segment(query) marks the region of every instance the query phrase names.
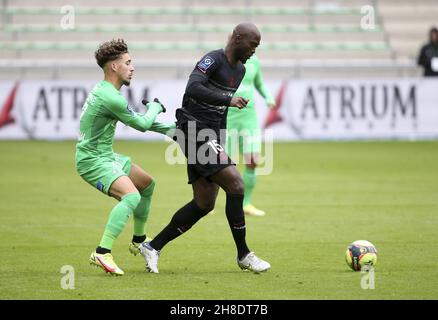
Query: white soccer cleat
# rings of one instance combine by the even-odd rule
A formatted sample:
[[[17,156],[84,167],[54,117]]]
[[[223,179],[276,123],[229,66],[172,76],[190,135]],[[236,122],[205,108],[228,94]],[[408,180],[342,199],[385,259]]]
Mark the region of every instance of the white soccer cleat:
[[[245,214],[245,215],[252,216],[265,216],[266,213],[262,210],[258,209],[251,204],[250,204],[243,206],[243,210]]]
[[[268,262],[261,259],[256,256],[255,256],[254,252],[250,252],[241,260],[237,259],[237,262],[239,266],[242,270],[249,270],[255,273],[265,272],[271,268],[271,266]]]
[[[145,260],[146,264],[146,268],[149,272],[154,273],[159,273],[158,266],[158,260],[160,255],[160,251],[153,249],[149,244],[149,242],[143,242],[140,246],[140,252],[143,256]]]
[[[93,251],[90,257],[90,264],[101,268],[106,272],[110,274],[119,276],[124,275],[124,271],[118,267],[114,260],[113,256],[109,253],[105,254],[99,254]]]
[[[129,245],[129,251],[132,255],[136,256],[141,253],[140,251],[140,247],[141,243],[139,243],[131,242]],[[142,243],[147,242],[148,242],[152,240],[151,238],[147,237],[145,241]]]

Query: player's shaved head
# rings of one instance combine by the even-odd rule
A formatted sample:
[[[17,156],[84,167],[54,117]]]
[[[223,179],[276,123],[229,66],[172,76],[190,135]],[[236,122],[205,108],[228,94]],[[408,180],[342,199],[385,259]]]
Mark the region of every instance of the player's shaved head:
[[[235,27],[233,31],[233,35],[239,35],[244,37],[251,36],[249,37],[254,37],[260,39],[260,32],[256,25],[252,23],[248,22],[244,22],[239,24]]]
[[[261,39],[260,31],[255,24],[248,22],[244,22],[239,24],[234,28],[231,36],[229,39],[226,50],[228,54],[229,60],[232,64],[233,63],[240,60],[243,64],[254,54],[256,49],[260,43]]]

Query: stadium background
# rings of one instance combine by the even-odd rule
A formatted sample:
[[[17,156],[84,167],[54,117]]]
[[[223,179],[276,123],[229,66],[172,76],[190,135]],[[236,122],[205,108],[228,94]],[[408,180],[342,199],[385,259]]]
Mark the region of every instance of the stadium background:
[[[0,93],[1,201],[0,208],[1,250],[6,262],[0,267],[1,299],[84,299],[117,298],[188,299],[348,299],[437,298],[436,271],[424,252],[437,256],[436,247],[430,248],[438,222],[436,216],[438,111],[437,80],[425,79],[415,61],[420,48],[427,40],[430,27],[437,24],[438,6],[436,0],[332,0],[328,1],[306,0],[240,0],[98,1],[94,0],[54,1],[1,0],[0,5]],[[103,41],[120,37],[128,42],[136,71],[131,89],[122,91],[139,110],[141,98],[158,96],[170,109],[160,120],[172,121],[174,109],[179,106],[187,77],[197,60],[208,50],[223,47],[234,25],[242,21],[253,21],[262,31],[262,43],[257,50],[267,84],[279,103],[278,109],[268,112],[259,96],[256,101],[261,127],[272,130],[275,139],[273,173],[259,178],[255,199],[269,212],[263,219],[248,219],[250,238],[255,250],[270,258],[274,266],[272,272],[259,278],[242,276],[234,266],[232,244],[222,215],[213,216],[172,246],[163,257],[161,279],[143,274],[140,262],[123,253],[130,234],[126,230],[115,249],[126,269],[134,274],[120,281],[104,280],[105,293],[95,288],[106,278],[86,266],[87,256],[99,236],[112,203],[92,190],[75,175],[73,162],[74,144],[82,102],[91,86],[103,77],[93,58],[94,49]],[[139,134],[121,126],[115,148],[130,155],[159,180],[149,227],[151,234],[158,232],[177,207],[190,197],[183,166],[170,166],[163,161],[167,142],[142,140],[161,140],[157,134]],[[374,242],[382,256],[377,269],[376,290],[361,289],[361,275],[349,273],[343,261],[343,253],[348,243],[360,238]],[[60,285],[62,265],[72,265],[76,271],[75,290],[63,290]],[[224,196],[219,195],[217,212],[223,211]],[[189,285],[184,275],[193,280]]]

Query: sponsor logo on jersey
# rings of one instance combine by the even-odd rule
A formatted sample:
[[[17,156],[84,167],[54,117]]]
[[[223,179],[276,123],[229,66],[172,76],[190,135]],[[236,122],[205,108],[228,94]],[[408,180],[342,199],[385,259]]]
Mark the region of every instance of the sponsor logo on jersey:
[[[210,66],[211,67],[214,63],[215,61],[210,56],[206,56],[205,58],[198,63],[197,67],[201,72],[206,73],[206,72]]]
[[[104,186],[102,182],[100,181],[98,181],[96,185],[96,187],[99,191],[104,192]]]

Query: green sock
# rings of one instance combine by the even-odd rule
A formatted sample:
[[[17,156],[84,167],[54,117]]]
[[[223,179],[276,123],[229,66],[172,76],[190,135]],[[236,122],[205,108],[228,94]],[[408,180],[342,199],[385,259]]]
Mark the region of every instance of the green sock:
[[[244,195],[243,206],[244,206],[251,203],[253,190],[255,186],[256,182],[256,178],[255,169],[251,169],[247,167],[245,167],[243,174],[244,190],[245,188]]]
[[[155,185],[155,181],[153,179],[149,186],[140,192],[141,198],[139,203],[137,207],[134,211],[133,217],[134,219],[134,236],[140,236],[145,235],[145,225],[147,221],[150,210],[151,200]]]
[[[140,194],[135,192],[134,193],[130,193],[123,196],[120,202],[113,208],[111,212],[103,235],[99,246],[103,248],[111,250],[114,240],[119,236],[127,222],[129,217],[133,212],[138,205],[140,201]]]

